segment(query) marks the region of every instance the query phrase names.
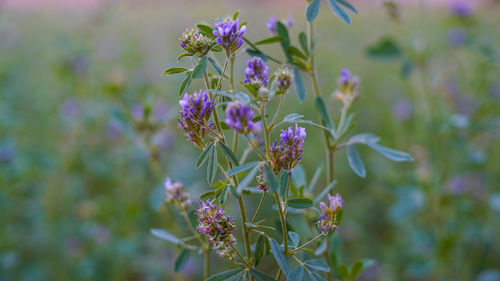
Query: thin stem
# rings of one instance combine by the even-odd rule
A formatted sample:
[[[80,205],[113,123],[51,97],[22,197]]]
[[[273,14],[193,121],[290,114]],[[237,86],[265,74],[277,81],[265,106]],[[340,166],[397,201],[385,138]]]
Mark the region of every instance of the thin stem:
[[[326,235],[324,234],[326,233],[322,232],[311,240],[305,243],[299,247],[295,248],[290,251],[291,254],[293,254],[299,250],[313,243],[317,240]]]
[[[280,97],[280,99],[277,110],[276,111],[271,122],[270,128],[272,129],[273,128],[280,111],[281,111],[281,110],[283,103],[285,94],[282,94]]]
[[[265,103],[262,103],[261,106],[261,119],[263,128],[265,135],[266,154],[267,159],[271,159],[270,156],[269,147],[269,132],[265,115],[266,111],[266,107]]]
[[[246,224],[247,219],[246,218],[245,207],[244,202],[241,195],[238,197],[238,201],[241,215],[242,219],[242,224],[245,246],[246,254],[249,259],[250,259],[251,255],[251,250],[250,246],[249,233]]]
[[[282,272],[281,268],[279,268],[277,274],[275,278],[275,280],[279,281],[281,277],[282,273]]]
[[[289,192],[291,184],[291,172],[288,173],[287,184],[286,193],[285,206],[284,213],[286,219],[287,210],[287,206],[289,199]]]
[[[205,248],[209,249],[209,247],[206,247],[206,245],[202,238],[201,237],[199,233],[200,232],[195,231],[191,226],[191,222],[189,219],[187,214],[185,210],[182,210],[181,213],[187,225],[190,226],[189,228],[192,232],[199,242],[201,247],[205,249]]]
[[[266,160],[267,158],[265,154],[253,143],[254,142],[247,137],[249,136],[245,136],[245,138],[252,148],[261,156],[263,160]]]
[[[229,243],[228,244],[232,249],[244,263],[247,263],[245,259],[240,253],[234,246],[233,244]]]
[[[264,192],[262,196],[256,211],[252,219],[251,223],[254,223],[255,222],[258,215],[260,211],[262,206],[267,193],[268,192]]]
[[[276,202],[278,206],[278,209],[281,223],[283,235],[284,249],[285,255],[288,255],[288,245],[287,232],[286,219],[283,211],[282,208],[281,200],[277,192],[276,191],[275,196]]]
[[[229,74],[230,82],[231,89],[234,90],[235,86],[234,88],[234,66],[235,56],[233,53],[230,58],[230,70]]]
[[[238,136],[239,136],[237,131],[234,131],[233,134],[233,138],[232,151],[236,153],[238,141]]]
[[[204,279],[207,279],[209,277],[210,267],[210,250],[206,250],[205,252],[204,250],[204,259],[205,263],[204,270]]]
[[[227,56],[226,58],[221,75],[218,81],[216,89],[219,90],[221,89],[222,83],[223,77],[224,79],[225,72],[227,68],[228,64],[230,60],[229,56],[228,58]]]

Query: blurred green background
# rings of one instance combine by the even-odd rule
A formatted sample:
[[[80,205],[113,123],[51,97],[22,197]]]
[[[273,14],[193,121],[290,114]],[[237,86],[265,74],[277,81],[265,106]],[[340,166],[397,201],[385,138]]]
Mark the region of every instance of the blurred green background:
[[[145,1],[94,1],[60,5],[44,5],[37,1],[33,7],[0,1],[0,280],[201,280],[200,260],[193,256],[182,273],[173,273],[173,264],[179,250],[150,235],[149,228],[167,228],[178,236],[187,234],[182,221],[174,209],[164,205],[162,183],[166,176],[183,181],[195,199],[206,190],[204,170],[193,169],[198,153],[176,127],[179,76],[161,77],[162,70],[175,65],[180,52],[177,39],[186,28],[201,22],[211,24],[218,18],[240,11],[240,18],[248,22],[247,37],[254,41],[270,37],[264,23],[273,15],[284,19],[290,13],[296,22],[291,29],[293,40],[305,27],[303,1]],[[340,233],[342,259],[347,263],[362,257],[373,258],[377,263],[358,280],[500,280],[500,29],[500,4],[496,1],[474,1],[473,15],[464,20],[450,14],[448,4],[429,1],[395,6],[397,11],[377,1],[351,1],[359,10],[351,25],[344,25],[324,4],[317,21],[317,63],[322,92],[326,96],[335,89],[335,78],[341,68],[348,67],[361,77],[361,99],[354,105],[357,121],[356,132],[371,132],[382,137],[382,144],[411,153],[416,162],[408,164],[395,164],[366,149],[359,150],[369,171],[366,179],[360,179],[348,167],[344,152],[336,157],[337,192],[347,201]],[[310,180],[322,156],[320,132],[311,130],[306,141],[303,165]],[[315,121],[309,81],[305,80],[309,98],[301,105],[293,90],[286,102],[286,113],[298,112]],[[367,54],[367,48],[376,45],[380,38],[388,38],[398,46],[400,54],[390,58]],[[246,54],[242,53],[235,66],[237,77],[242,80]],[[338,117],[338,104],[326,97],[331,114]],[[465,36],[461,42],[454,41],[451,31],[458,28]],[[144,121],[137,110],[142,106],[152,113]],[[247,204],[252,211],[260,199],[251,197]],[[268,51],[279,56],[278,47],[269,47]],[[202,85],[192,83],[191,91]],[[220,260],[214,254],[213,263]]]

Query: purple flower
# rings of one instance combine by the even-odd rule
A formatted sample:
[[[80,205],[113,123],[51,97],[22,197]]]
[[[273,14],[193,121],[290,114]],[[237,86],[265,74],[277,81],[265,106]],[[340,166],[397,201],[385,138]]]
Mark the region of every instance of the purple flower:
[[[178,102],[182,109],[180,112],[181,119],[178,120],[179,124],[179,128],[183,129],[185,134],[188,138],[188,141],[190,141],[200,148],[204,148],[204,143],[203,141],[204,137],[209,131],[208,127],[213,129],[213,125],[209,120],[215,107],[214,99],[209,96],[207,92],[201,90],[190,95],[185,93],[183,98]]]
[[[166,197],[166,201],[175,205],[181,209],[186,210],[187,208],[191,203],[188,194],[184,192],[184,187],[182,183],[180,182],[176,182],[174,183],[167,177],[164,184]]]
[[[344,67],[341,71],[337,81],[339,89],[333,93],[334,98],[340,101],[349,106],[353,103],[352,102],[359,98],[359,87],[360,81],[359,77],[355,75],[353,76],[350,70]]]
[[[398,99],[392,108],[393,116],[397,119],[401,121],[404,121],[410,118],[412,114],[413,110],[413,105],[409,100],[405,99]]]
[[[268,84],[268,66],[264,64],[263,60],[259,57],[255,57],[250,59],[247,62],[247,67],[245,70],[246,80],[245,78],[244,83],[248,84],[253,83],[261,83],[265,86],[269,85]]]
[[[462,28],[454,28],[449,31],[447,37],[448,44],[452,46],[459,46],[464,44],[467,38],[467,35],[464,29]]]
[[[273,16],[267,21],[266,26],[268,30],[269,30],[271,34],[275,35],[277,34],[276,30],[276,26],[278,21],[276,16]],[[292,17],[291,14],[289,14],[285,23],[285,25],[289,28],[293,26],[294,22]]]
[[[131,110],[131,114],[134,120],[137,121],[141,121],[143,120],[145,116],[145,112],[144,108],[142,104],[136,104],[132,106]]]
[[[295,130],[292,126],[285,130],[281,130],[280,139],[281,137],[279,147],[277,144],[276,139],[270,149],[271,161],[273,168],[274,173],[277,174],[283,169],[287,170],[290,173],[293,168],[299,163],[302,158],[303,149],[303,145],[306,135],[305,128],[299,127],[296,123]]]
[[[254,113],[250,107],[250,106],[244,104],[239,101],[234,101],[229,103],[225,111],[227,116],[226,123],[230,128],[242,134],[246,135],[250,133],[255,133],[259,132],[261,128],[259,123],[253,122],[252,119],[254,117]]]
[[[224,216],[224,208],[217,208],[217,206],[209,201],[199,202],[199,206],[196,212],[199,224],[197,230],[201,233],[207,236],[209,244],[217,249],[217,253],[222,256],[231,255],[231,251],[229,249],[229,244],[233,244],[235,241],[234,233],[236,232],[236,227],[233,219],[229,216]]]
[[[60,110],[61,114],[64,119],[72,119],[76,117],[80,114],[81,109],[81,105],[80,104],[76,99],[72,98],[67,98],[60,106]]]
[[[227,54],[231,54],[239,48],[243,43],[242,36],[246,30],[246,25],[239,27],[239,19],[234,20],[226,20],[216,23],[215,24],[213,32],[213,35],[216,36],[216,42],[225,49]]]
[[[462,0],[457,0],[450,4],[450,13],[455,16],[463,18],[466,18],[472,15],[472,9],[470,5],[466,1]]]
[[[320,208],[324,213],[320,216],[320,220],[316,222],[316,223],[322,232],[336,231],[339,223],[337,217],[337,216],[341,211],[344,205],[344,202],[342,198],[339,194],[332,196],[328,193],[328,204],[324,203],[325,202],[320,202]]]
[[[284,93],[290,87],[292,83],[292,79],[293,75],[292,71],[289,67],[283,66],[278,69],[275,73],[276,81],[276,86],[278,90],[278,93]]]

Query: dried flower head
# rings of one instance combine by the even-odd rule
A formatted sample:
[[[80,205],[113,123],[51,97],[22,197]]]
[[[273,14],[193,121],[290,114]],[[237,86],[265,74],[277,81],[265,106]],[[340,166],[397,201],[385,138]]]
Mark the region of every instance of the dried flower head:
[[[216,36],[216,42],[226,50],[227,55],[231,54],[239,48],[243,43],[242,37],[246,29],[246,25],[239,27],[239,19],[234,20],[226,20],[216,23],[215,24],[213,32],[213,35]]]
[[[279,147],[277,144],[276,139],[270,149],[271,163],[272,164],[274,173],[277,174],[283,169],[287,170],[289,172],[299,163],[302,158],[303,149],[303,145],[306,135],[305,128],[299,126],[295,123],[295,130],[292,126],[285,130],[281,130]]]
[[[260,124],[252,121],[253,116],[254,118],[254,113],[250,107],[251,106],[246,105],[239,101],[232,101],[227,105],[225,113],[226,113],[227,117],[225,121],[228,126],[232,129],[242,134],[247,135],[250,133],[257,133],[261,130]]]
[[[267,192],[268,190],[267,180],[265,176],[263,166],[259,167],[259,174],[256,178],[257,183],[257,187],[255,188],[262,190],[263,192]]]
[[[278,92],[276,93],[285,93],[287,89],[291,86],[292,82],[293,74],[292,69],[286,66],[281,66],[275,73],[276,81],[276,85]]]
[[[179,39],[179,43],[181,47],[188,53],[193,55],[197,54],[202,55],[206,55],[212,46],[212,40],[206,36],[197,32],[194,28],[185,30]]]
[[[204,137],[211,131],[207,128],[213,128],[213,124],[209,120],[215,107],[214,99],[209,96],[207,92],[201,90],[190,95],[185,92],[184,98],[179,101],[181,108],[180,114],[182,118],[178,120],[180,128],[184,130],[185,135],[188,137],[188,141],[190,141],[200,148],[204,148]]]
[[[166,201],[169,203],[173,204],[179,208],[185,210],[188,208],[191,203],[189,199],[189,195],[188,194],[184,192],[184,187],[182,183],[178,182],[172,183],[172,181],[167,177],[164,184],[166,196]]]
[[[328,206],[325,202],[320,202],[320,208],[324,213],[320,216],[320,220],[316,222],[316,223],[322,232],[336,231],[338,227],[339,221],[339,215],[344,205],[344,202],[342,198],[339,194],[332,196],[328,193]]]
[[[253,57],[247,61],[247,67],[245,70],[245,74],[246,78],[243,82],[247,84],[252,84],[258,86],[255,88],[260,88],[259,85],[268,86],[268,66],[264,64],[263,60],[258,57]]]
[[[209,201],[204,202],[200,202],[199,206],[196,212],[199,224],[197,230],[201,233],[207,236],[210,245],[215,247],[219,255],[226,256],[229,250],[229,244],[235,243],[235,238],[233,234],[236,232],[236,227],[233,219],[229,216],[224,216],[224,208],[217,208],[217,206]]]
[[[341,70],[340,75],[337,81],[339,89],[334,92],[334,98],[344,103],[345,105],[350,106],[355,100],[359,98],[359,88],[360,80],[358,76],[352,75],[349,69],[345,68]]]

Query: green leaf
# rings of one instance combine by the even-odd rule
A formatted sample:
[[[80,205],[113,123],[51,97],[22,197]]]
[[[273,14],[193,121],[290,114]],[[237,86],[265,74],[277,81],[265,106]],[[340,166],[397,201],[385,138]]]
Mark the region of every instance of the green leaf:
[[[267,180],[267,184],[269,188],[270,191],[274,193],[277,192],[278,192],[279,185],[277,180],[272,170],[268,165],[269,164],[265,164],[264,167],[264,173]]]
[[[244,189],[248,187],[248,186],[255,178],[255,176],[257,172],[258,167],[256,165],[240,182],[239,186],[238,187],[238,194],[242,194],[241,193]]]
[[[324,278],[316,272],[311,272],[312,279],[315,281],[326,281],[326,279]]]
[[[214,194],[215,196],[216,191],[214,190],[210,190],[208,191],[207,191],[203,193],[200,195],[200,199],[204,199],[211,198]]]
[[[227,172],[228,176],[231,176],[242,172],[247,170],[251,169],[259,164],[261,162],[255,161],[254,162],[250,162],[237,166],[233,168]]]
[[[229,188],[230,187],[226,186],[222,189],[221,193],[220,193],[218,198],[221,205],[223,205],[225,202],[227,198],[227,193]]]
[[[322,198],[324,198],[336,184],[337,182],[338,181],[334,180],[325,188],[322,191],[315,199],[314,202],[315,204],[322,200]]]
[[[192,77],[193,78],[199,78],[203,76],[205,74],[208,60],[208,58],[209,57],[205,56],[201,58],[199,62],[195,67],[193,70]]]
[[[159,238],[167,241],[174,244],[179,245],[183,245],[184,243],[183,241],[176,237],[172,234],[166,230],[160,229],[151,229],[150,232],[153,235]]]
[[[294,247],[298,246],[300,241],[299,235],[296,233],[292,231],[288,231],[289,246]]]
[[[412,162],[413,160],[412,156],[407,153],[388,148],[375,143],[367,143],[368,146],[383,156],[395,162],[406,162],[404,161]]]
[[[295,67],[293,68],[294,76],[294,82],[297,95],[300,101],[304,101],[306,97],[306,90],[299,70]]]
[[[222,75],[222,70],[212,58],[208,57],[208,61],[213,68],[215,69],[218,74],[218,75]]]
[[[317,168],[312,178],[307,187],[307,191],[309,192],[313,192],[312,191],[316,185],[318,181],[322,171],[322,167],[321,166]]]
[[[192,72],[187,72],[186,75],[185,79],[183,80],[179,89],[179,96],[181,96],[184,92],[185,89],[190,85],[192,77]]]
[[[290,265],[281,246],[273,239],[269,238],[270,245],[271,249],[271,251],[277,263],[285,275],[287,275],[290,271]]]
[[[170,68],[166,70],[162,73],[162,75],[173,74],[182,73],[188,71],[188,69],[187,68],[177,67],[172,67],[174,68]]]
[[[298,38],[299,38],[299,42],[301,46],[301,47],[306,55],[309,56],[309,52],[307,40],[307,36],[304,32],[300,32]]]
[[[339,264],[337,268],[338,272],[343,279],[348,279],[349,277],[349,271],[346,265],[344,264]]]
[[[264,236],[266,235],[260,235],[256,243],[255,250],[255,265],[256,267],[259,263],[264,254],[265,246],[265,240],[267,240],[268,239]]]
[[[255,269],[250,269],[250,274],[254,277],[256,281],[275,281],[275,279],[267,274],[262,272]]]
[[[381,139],[377,136],[370,133],[361,133],[363,134],[358,134],[351,137],[347,143],[350,145],[351,144],[357,144],[357,143],[361,144],[374,143],[378,143],[380,140]]]
[[[175,272],[178,272],[183,270],[188,260],[189,260],[190,252],[188,249],[184,249],[176,260],[175,262],[174,269]]]
[[[240,196],[237,190],[234,186],[235,185],[229,185],[230,190],[232,195],[236,198],[240,198],[238,197]]]
[[[278,42],[280,42],[285,38],[278,36],[272,36],[274,37],[267,38],[254,43],[254,45],[259,45],[270,44]]]
[[[362,160],[361,159],[354,145],[349,145],[347,148],[347,156],[349,165],[355,173],[359,176],[363,178],[366,176],[366,170]]]
[[[366,48],[367,55],[373,58],[378,59],[392,59],[399,58],[402,52],[400,48],[396,42],[392,38],[388,37],[382,37],[378,42],[373,45]]]
[[[311,199],[305,198],[293,198],[288,201],[288,206],[298,209],[305,209],[310,207],[313,205],[313,201]]]
[[[238,166],[239,165],[239,161],[237,157],[231,149],[225,144],[221,142],[219,142],[220,145],[223,151],[226,156],[227,159],[231,161],[234,165]]]
[[[286,196],[286,192],[288,181],[288,173],[284,171],[282,171],[280,176],[279,179],[280,177],[279,185],[280,183],[279,193],[282,197]]]
[[[298,266],[291,270],[287,276],[287,281],[301,281],[304,279],[302,279],[304,272],[304,268],[300,266]]]
[[[315,100],[315,104],[316,108],[327,127],[331,129],[335,127],[334,126],[333,123],[329,117],[326,107],[326,106],[322,98],[322,97],[317,96]]]
[[[302,115],[297,113],[293,113],[289,114],[285,116],[283,121],[288,122],[293,122],[293,121],[301,119],[301,118],[305,116]]]
[[[362,271],[363,265],[363,261],[361,260],[357,260],[351,267],[350,272],[350,276],[349,276],[351,280],[354,280]]]
[[[284,39],[280,42],[285,55],[287,59],[287,61],[291,62],[292,61],[292,57],[290,55],[287,51],[287,49],[290,45],[290,40],[288,30],[286,26],[280,21],[279,20],[276,24],[276,29],[277,35],[283,38]]]
[[[343,21],[347,24],[351,24],[351,20],[349,14],[339,5],[338,0],[328,0],[329,5],[333,13]]]
[[[235,20],[238,18],[239,12],[240,11],[236,11],[233,15],[232,19]]]
[[[297,187],[305,186],[306,182],[306,176],[305,171],[302,165],[300,164],[293,169],[292,173],[292,177],[293,181]]]
[[[206,36],[210,38],[215,38],[214,34],[213,36],[213,31],[212,27],[209,26],[204,24],[197,24],[196,26],[200,32],[201,33]]]
[[[194,167],[198,168],[204,164],[205,163],[207,159],[208,153],[211,149],[213,147],[213,143],[210,143],[201,153],[196,163],[196,166]]]
[[[177,61],[179,61],[184,57],[189,56],[193,56],[193,54],[189,53],[183,53],[177,57]]]
[[[249,56],[253,57],[257,57],[261,58],[264,62],[267,62],[268,60],[267,56],[265,54],[258,50],[254,49],[247,48],[246,51]]]
[[[217,172],[217,167],[218,169],[217,162],[217,150],[215,146],[213,146],[210,152],[210,157],[207,168],[207,180],[210,185],[214,182]]]
[[[327,264],[323,260],[317,259],[313,259],[305,261],[305,265],[310,268],[312,269],[321,271],[326,272],[330,272],[330,269]]]
[[[414,68],[415,68],[415,64],[413,60],[409,59],[404,59],[401,66],[401,74],[403,78],[408,78],[411,74]]]
[[[236,277],[238,277],[242,275],[243,274],[243,270],[241,269],[234,269],[213,275],[207,279],[205,280],[208,281],[222,281],[232,278],[232,280],[236,280],[235,276]]]
[[[287,49],[287,52],[294,56],[299,57],[305,60],[307,60],[307,56],[301,51],[297,48],[293,46],[289,46]]]
[[[343,0],[337,0],[337,2],[354,13],[357,14],[358,12],[352,5],[347,2]]]
[[[321,1],[319,0],[312,0],[307,7],[306,12],[306,17],[307,21],[311,22],[314,21],[317,16],[319,12],[320,4]]]

